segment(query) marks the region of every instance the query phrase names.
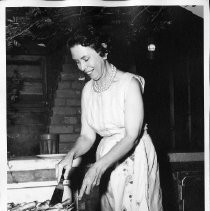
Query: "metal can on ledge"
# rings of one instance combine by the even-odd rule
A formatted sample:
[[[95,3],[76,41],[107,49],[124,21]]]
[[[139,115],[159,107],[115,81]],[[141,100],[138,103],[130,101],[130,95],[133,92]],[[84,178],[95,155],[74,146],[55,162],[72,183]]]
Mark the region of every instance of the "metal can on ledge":
[[[43,134],[39,137],[41,138],[40,143],[40,154],[58,154],[59,152],[59,135],[57,134],[53,134],[45,133],[47,134]]]

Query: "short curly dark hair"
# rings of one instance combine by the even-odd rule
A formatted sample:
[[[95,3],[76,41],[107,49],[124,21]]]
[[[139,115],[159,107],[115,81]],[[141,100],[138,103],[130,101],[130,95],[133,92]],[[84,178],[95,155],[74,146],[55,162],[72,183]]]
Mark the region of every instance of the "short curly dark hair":
[[[76,45],[81,45],[87,47],[87,46],[93,48],[96,52],[100,53],[100,56],[105,56],[105,54],[110,52],[110,37],[106,34],[97,29],[92,25],[84,26],[83,24],[83,26],[78,28],[72,33],[67,41],[67,45],[68,49]]]

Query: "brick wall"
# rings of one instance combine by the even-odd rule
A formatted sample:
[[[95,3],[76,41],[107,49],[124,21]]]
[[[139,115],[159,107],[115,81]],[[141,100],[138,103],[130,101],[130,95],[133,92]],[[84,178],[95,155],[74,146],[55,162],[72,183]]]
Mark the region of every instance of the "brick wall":
[[[59,134],[60,139],[59,148],[59,153],[67,153],[74,143],[79,135],[81,127],[80,116],[81,118],[81,93],[85,82],[84,80],[80,80],[81,76],[81,72],[77,69],[75,65],[72,64],[67,60],[62,69],[60,80],[58,84],[58,87],[55,93],[54,104],[52,111],[52,115],[49,128],[49,133],[55,133]]]
[[[21,54],[11,55],[7,54],[6,58],[6,62],[7,84],[8,88],[7,92],[8,96],[13,96],[10,94],[14,94],[15,87],[13,81],[11,81],[12,76],[15,77],[15,71],[17,71],[21,77],[23,81],[23,86],[20,92],[18,100],[14,103],[9,100],[7,106],[7,149],[8,155],[13,157],[18,156],[30,156],[40,154],[39,149],[40,134],[46,133],[46,126],[48,121],[48,115],[47,110],[45,104],[45,90],[43,89],[45,80],[45,69],[44,69],[46,58],[45,56],[37,55],[29,55]]]

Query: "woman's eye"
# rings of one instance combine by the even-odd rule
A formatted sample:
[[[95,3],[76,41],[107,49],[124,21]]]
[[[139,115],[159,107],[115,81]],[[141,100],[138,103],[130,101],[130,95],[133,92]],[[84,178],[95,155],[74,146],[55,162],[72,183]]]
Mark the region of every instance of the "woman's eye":
[[[86,63],[89,59],[90,58],[85,58],[84,60]]]

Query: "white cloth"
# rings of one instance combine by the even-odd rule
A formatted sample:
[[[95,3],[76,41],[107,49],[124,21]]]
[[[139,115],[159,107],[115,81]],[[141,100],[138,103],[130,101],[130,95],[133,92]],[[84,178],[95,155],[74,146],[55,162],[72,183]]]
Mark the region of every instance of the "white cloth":
[[[108,185],[107,192],[101,197],[102,211],[162,211],[162,198],[159,177],[159,169],[155,150],[150,137],[145,131],[144,133],[135,149],[134,153],[123,161],[122,163],[118,163],[113,171],[112,171]],[[118,81],[114,81],[109,89],[101,93],[98,93],[93,90],[93,81],[91,80],[86,84],[83,90],[84,103],[85,107],[83,109],[84,115],[88,124],[99,134],[103,137],[98,146],[96,154],[96,159],[98,159],[104,155],[118,142],[124,137],[125,133],[124,118],[125,98],[131,78],[136,77],[141,84],[142,92],[144,88],[144,80],[142,77],[129,73],[124,73]]]

